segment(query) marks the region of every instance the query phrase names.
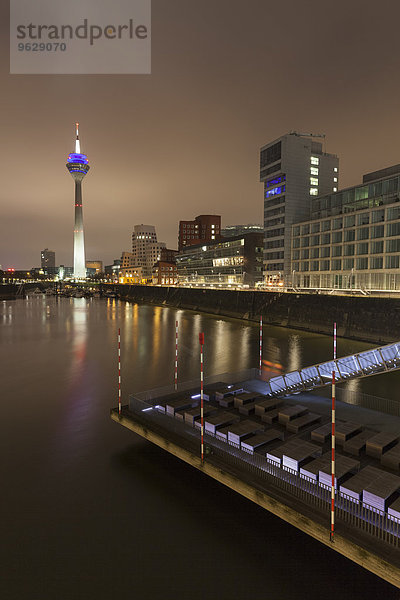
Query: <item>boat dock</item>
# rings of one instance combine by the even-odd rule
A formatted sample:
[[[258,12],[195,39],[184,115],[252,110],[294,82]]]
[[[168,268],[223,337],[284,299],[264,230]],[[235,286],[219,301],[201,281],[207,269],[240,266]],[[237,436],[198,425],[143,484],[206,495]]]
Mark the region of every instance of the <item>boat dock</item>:
[[[306,392],[273,399],[264,392],[270,388],[258,378],[256,368],[235,374],[226,374],[204,378],[204,433],[205,455],[203,463],[200,454],[200,405],[199,382],[180,383],[176,392],[173,385],[132,395],[119,414],[118,408],[112,409],[111,419],[160,447],[257,504],[392,584],[400,588],[400,418],[337,401],[337,417],[335,499],[335,540],[330,540],[331,490],[330,449],[330,400]]]

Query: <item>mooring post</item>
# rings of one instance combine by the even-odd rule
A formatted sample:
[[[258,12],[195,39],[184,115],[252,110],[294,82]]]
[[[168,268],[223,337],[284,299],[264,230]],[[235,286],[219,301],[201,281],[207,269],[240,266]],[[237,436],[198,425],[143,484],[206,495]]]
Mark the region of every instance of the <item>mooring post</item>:
[[[204,333],[199,333],[200,351],[200,364],[201,368],[200,371],[200,381],[201,387],[200,391],[201,403],[201,462],[204,463],[204,391],[203,384],[204,386],[203,375],[203,353],[204,337]]]
[[[331,433],[332,441],[332,453],[331,468],[332,472],[331,493],[331,525],[330,538],[331,542],[334,542],[335,518],[335,370],[332,373],[332,429]]]
[[[121,414],[121,358],[120,337],[120,327],[118,330],[118,410],[120,416]]]
[[[263,321],[262,316],[261,314],[260,321],[260,346],[259,351],[260,349],[259,362],[259,374],[261,377],[262,371],[262,333]]]
[[[334,334],[333,351],[333,357],[335,361],[337,357],[336,349],[337,345],[336,341],[337,327],[336,322],[335,321],[334,326]]]
[[[177,319],[175,324],[176,326],[175,330],[176,336],[175,342],[176,340],[175,349],[175,362],[174,383],[174,388],[176,392],[178,388],[178,323]]]

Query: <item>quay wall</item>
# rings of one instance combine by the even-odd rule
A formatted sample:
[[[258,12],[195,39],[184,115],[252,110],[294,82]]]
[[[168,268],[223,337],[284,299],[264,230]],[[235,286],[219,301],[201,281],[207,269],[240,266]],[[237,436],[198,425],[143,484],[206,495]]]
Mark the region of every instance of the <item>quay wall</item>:
[[[121,285],[115,285],[115,290],[121,298],[132,301],[168,306],[232,318],[237,318],[252,321],[258,321],[262,313],[264,324],[269,324],[303,330],[311,332],[331,335],[333,321],[338,323],[338,335],[341,337],[366,341],[378,344],[386,344],[400,339],[400,300],[391,298],[361,297],[280,292],[244,291],[132,285]]]
[[[283,503],[245,482],[223,468],[214,465],[206,460],[202,463],[200,457],[172,442],[156,432],[134,420],[119,414],[113,410],[110,415],[111,419],[199,470],[280,518],[337,552],[390,583],[400,589],[400,569],[372,552],[359,546],[341,535],[336,534],[334,544],[329,540],[329,518],[325,527]]]

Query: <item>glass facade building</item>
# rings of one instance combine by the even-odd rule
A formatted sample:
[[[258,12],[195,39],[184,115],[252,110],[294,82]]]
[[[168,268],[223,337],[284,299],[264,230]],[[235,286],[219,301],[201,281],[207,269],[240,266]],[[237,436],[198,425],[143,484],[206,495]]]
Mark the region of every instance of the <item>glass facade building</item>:
[[[367,293],[371,291],[400,291],[400,164],[393,167],[365,175],[362,184],[334,193],[312,199],[310,219],[292,226],[292,247],[291,251],[292,285],[297,288],[316,289],[360,290]]]
[[[321,142],[315,140],[315,135],[291,132],[261,148],[260,155],[260,180],[264,186],[264,256],[265,282],[270,285],[288,285],[290,278],[291,254],[291,227],[293,223],[309,218],[310,212],[310,199],[321,194],[337,191],[339,174],[338,170],[339,162],[336,155],[325,153]]]
[[[252,233],[215,242],[209,242],[203,245],[189,246],[176,256],[176,260],[179,283],[183,285],[197,285],[218,287],[235,286],[245,286],[254,287],[257,282],[262,282],[263,258],[263,233]]]

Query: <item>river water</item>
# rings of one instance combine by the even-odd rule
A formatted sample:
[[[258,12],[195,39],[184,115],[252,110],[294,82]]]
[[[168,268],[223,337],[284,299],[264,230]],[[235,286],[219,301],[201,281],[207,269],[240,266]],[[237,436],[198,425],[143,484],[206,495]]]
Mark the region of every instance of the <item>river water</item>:
[[[0,303],[1,425],[1,519],[0,592],[3,599],[106,599],[111,598],[220,600],[231,599],[267,599],[400,598],[397,590],[249,502],[112,422],[108,410],[117,403],[117,330],[121,328],[123,399],[126,403],[128,393],[173,382],[176,318],[180,323],[179,375],[182,380],[197,378],[199,371],[198,332],[205,331],[205,373],[214,374],[258,365],[258,327],[236,320],[227,320],[175,309],[125,303],[118,300],[49,298],[40,296]],[[333,351],[331,338],[274,327],[264,327],[264,366],[278,372],[329,359]],[[395,374],[364,379],[354,389],[396,399],[400,376]],[[338,356],[368,348],[368,344],[338,340]]]

